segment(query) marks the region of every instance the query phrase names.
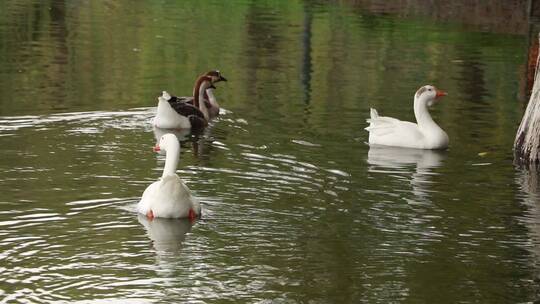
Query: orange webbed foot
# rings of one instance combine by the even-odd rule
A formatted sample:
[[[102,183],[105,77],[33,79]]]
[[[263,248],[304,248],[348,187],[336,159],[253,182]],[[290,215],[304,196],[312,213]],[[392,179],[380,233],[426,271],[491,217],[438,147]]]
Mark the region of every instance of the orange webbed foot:
[[[197,216],[193,209],[189,209],[188,217],[192,223],[197,217]]]

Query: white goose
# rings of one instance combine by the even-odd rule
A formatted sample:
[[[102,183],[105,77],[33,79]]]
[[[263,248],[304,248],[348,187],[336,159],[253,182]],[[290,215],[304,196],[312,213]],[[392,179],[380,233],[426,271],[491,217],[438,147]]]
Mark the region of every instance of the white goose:
[[[449,142],[448,134],[434,122],[427,108],[439,101],[441,97],[447,95],[447,93],[439,90],[431,85],[425,85],[418,90],[414,97],[414,112],[417,123],[408,122],[389,117],[379,116],[376,110],[372,108],[370,112],[370,118],[366,121],[371,124],[365,128],[369,133],[369,145],[381,145],[422,149],[447,149]]]
[[[192,196],[190,190],[183,182],[176,173],[177,165],[179,161],[180,145],[175,135],[171,134],[166,134],[161,137],[159,143],[153,148],[157,152],[166,152],[166,159],[162,177],[157,181],[148,186],[144,192],[140,201],[137,206],[138,212],[146,216],[151,219],[155,217],[170,218],[189,218],[192,220],[201,215],[201,209],[200,202],[196,198]]]

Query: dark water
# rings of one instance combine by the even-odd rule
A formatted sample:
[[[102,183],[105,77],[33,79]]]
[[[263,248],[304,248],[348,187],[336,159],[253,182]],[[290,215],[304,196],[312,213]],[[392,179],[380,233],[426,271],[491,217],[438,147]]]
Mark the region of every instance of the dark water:
[[[525,73],[528,42],[527,26],[502,17],[485,16],[482,7],[448,8],[417,3],[418,7],[396,7],[380,2],[345,4],[292,1],[68,1],[6,1],[0,11],[0,146],[0,302],[81,302],[304,303],[524,303],[540,299],[540,206],[537,173],[514,168],[511,145],[524,107],[518,97]],[[203,202],[204,218],[192,224],[181,220],[146,220],[133,210],[144,188],[160,175],[164,158],[151,153],[155,135],[150,123],[161,89],[187,96],[197,75],[217,67],[230,80],[215,91],[226,111],[201,137],[183,137],[179,174]],[[382,114],[412,120],[412,96],[418,87],[431,82],[450,93],[431,113],[451,137],[450,150],[443,152],[391,149],[369,149],[365,127],[370,106]],[[524,8],[518,1],[513,13],[519,17]]]

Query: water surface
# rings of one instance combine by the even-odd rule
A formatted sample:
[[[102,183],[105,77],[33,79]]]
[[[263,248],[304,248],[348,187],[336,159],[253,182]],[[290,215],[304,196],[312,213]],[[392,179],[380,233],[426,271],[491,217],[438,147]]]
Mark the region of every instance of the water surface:
[[[536,173],[514,168],[511,146],[524,105],[517,99],[525,72],[528,42],[526,26],[519,22],[524,6],[513,7],[516,18],[489,16],[481,6],[459,15],[459,7],[394,7],[383,3],[326,3],[294,1],[183,1],[179,2],[7,1],[0,13],[0,145],[0,297],[2,302],[48,302],[105,301],[217,303],[519,303],[539,300],[540,216]],[[136,214],[134,207],[146,187],[160,176],[164,158],[151,152],[159,131],[151,127],[158,92],[165,90],[187,96],[197,74],[217,67],[230,81],[218,84],[216,94],[226,110],[200,137],[183,134],[179,174],[203,203],[204,217],[192,224],[184,220],[147,219]],[[430,82],[450,93],[431,113],[451,137],[450,150],[441,152],[368,147],[365,119],[373,106],[382,114],[412,120],[412,96],[417,88]]]

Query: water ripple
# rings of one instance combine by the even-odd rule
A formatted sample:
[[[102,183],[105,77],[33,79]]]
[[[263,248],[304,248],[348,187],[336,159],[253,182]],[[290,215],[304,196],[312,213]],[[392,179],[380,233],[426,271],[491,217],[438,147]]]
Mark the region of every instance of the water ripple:
[[[44,128],[49,125],[58,123],[67,124],[73,123],[76,124],[85,123],[86,127],[77,127],[69,130],[66,132],[75,133],[92,134],[100,132],[100,128],[137,129],[141,129],[141,122],[145,125],[149,125],[150,120],[155,114],[155,108],[139,108],[126,111],[119,111],[111,112],[101,111],[64,113],[36,116],[27,115],[25,116],[0,116],[0,132],[4,132],[15,131],[24,128],[33,128],[37,129]],[[101,122],[97,125],[94,123]],[[87,125],[93,125],[92,127]]]

